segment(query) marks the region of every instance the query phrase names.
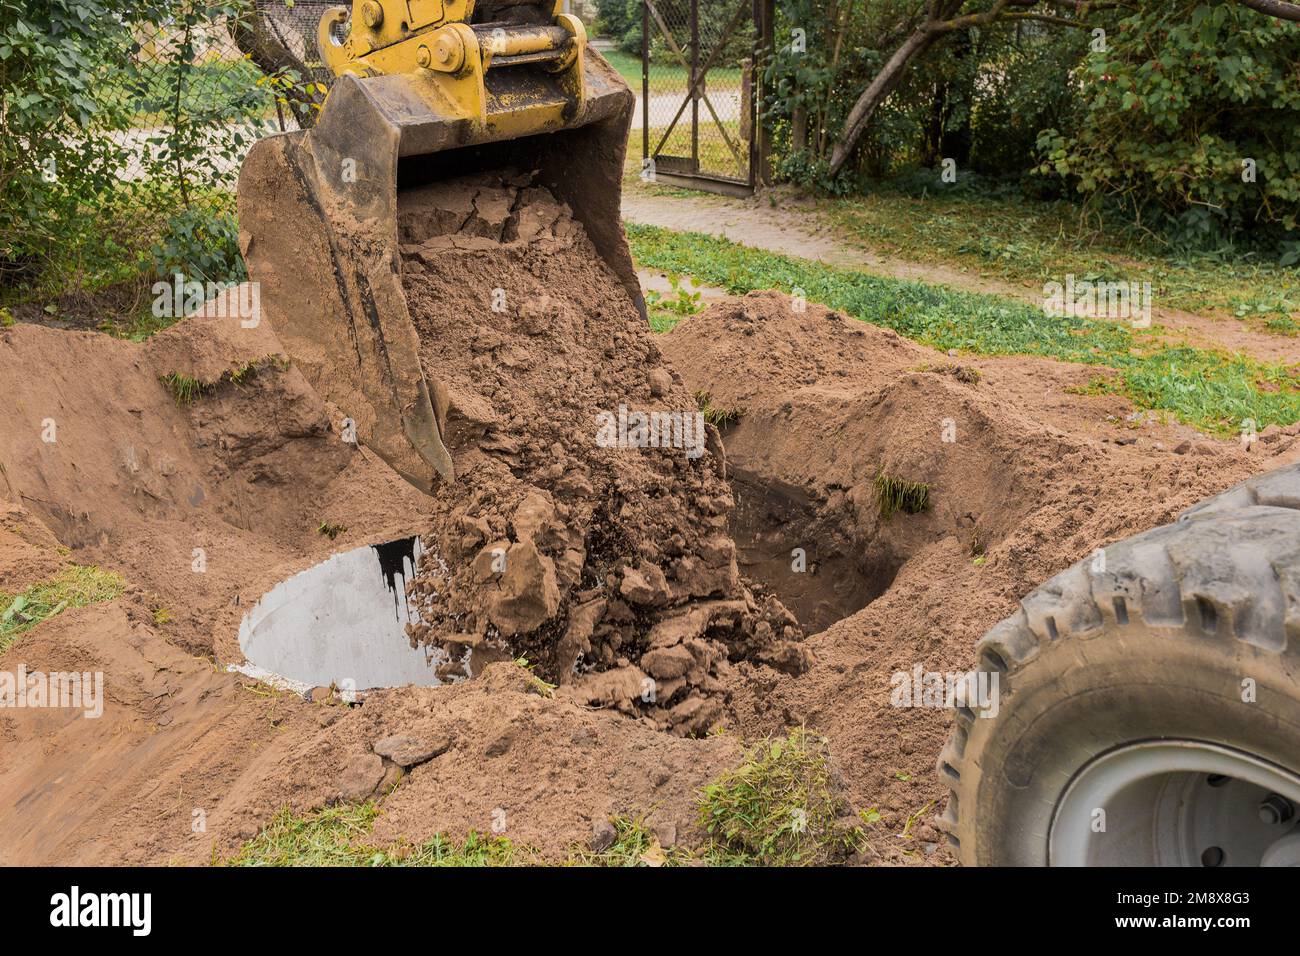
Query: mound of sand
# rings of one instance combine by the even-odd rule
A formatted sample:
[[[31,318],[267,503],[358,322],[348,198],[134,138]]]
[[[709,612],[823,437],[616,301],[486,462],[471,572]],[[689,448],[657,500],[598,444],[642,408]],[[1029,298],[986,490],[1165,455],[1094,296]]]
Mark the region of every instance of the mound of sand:
[[[730,686],[729,724],[751,737],[803,722],[828,736],[856,802],[879,807],[887,827],[900,831],[910,818],[922,843],[940,837],[923,819],[944,807],[933,765],[951,724],[948,710],[892,707],[892,676],[921,666],[925,672],[962,672],[974,666],[974,643],[1038,584],[1104,545],[1174,519],[1182,509],[1245,478],[1300,458],[1300,425],[1271,430],[1249,449],[1237,440],[1213,441],[1185,427],[1137,415],[1121,397],[1072,394],[1098,373],[1096,369],[1022,357],[987,359],[945,355],[810,303],[802,313],[780,292],[760,292],[713,306],[658,340],[690,390],[707,390],[715,403],[742,415],[724,436],[734,488],[795,490],[807,504],[803,520],[770,529],[772,551],[803,547],[814,576],[848,554],[854,566],[840,575],[858,574],[880,597],[805,641],[814,662],[797,680],[739,665]],[[918,514],[882,515],[874,487],[881,474],[929,485],[930,508]]]

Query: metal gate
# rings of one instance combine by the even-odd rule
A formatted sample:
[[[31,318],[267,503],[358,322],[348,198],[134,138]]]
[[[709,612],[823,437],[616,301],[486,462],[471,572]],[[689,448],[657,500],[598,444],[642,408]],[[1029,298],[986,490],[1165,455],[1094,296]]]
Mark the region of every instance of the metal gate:
[[[758,60],[770,40],[772,0],[643,0],[642,70],[643,177],[654,181],[735,195],[752,195],[765,158],[757,112],[760,98]]]

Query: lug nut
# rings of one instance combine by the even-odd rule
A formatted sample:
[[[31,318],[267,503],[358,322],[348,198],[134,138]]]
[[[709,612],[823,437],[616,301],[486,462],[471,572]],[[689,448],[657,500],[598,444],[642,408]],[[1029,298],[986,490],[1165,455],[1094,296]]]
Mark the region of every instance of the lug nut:
[[[1289,822],[1295,816],[1295,810],[1292,804],[1285,798],[1277,794],[1270,794],[1259,805],[1259,817],[1265,824],[1281,824]]]

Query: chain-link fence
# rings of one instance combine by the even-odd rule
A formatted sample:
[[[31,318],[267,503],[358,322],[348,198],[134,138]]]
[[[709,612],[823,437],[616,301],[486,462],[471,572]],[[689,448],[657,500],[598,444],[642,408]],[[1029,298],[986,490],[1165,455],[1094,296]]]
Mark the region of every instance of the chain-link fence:
[[[229,187],[250,144],[262,135],[309,125],[333,78],[316,50],[317,25],[325,10],[338,4],[329,0],[255,0],[227,8],[209,8],[208,15],[181,17],[135,27],[133,82],[124,90],[134,120],[125,137],[134,146],[124,174],[128,179],[176,174],[176,156],[191,140],[205,148],[189,150],[195,173],[205,179],[207,187]]]
[[[655,173],[746,183],[751,183],[751,142],[754,112],[752,59],[755,51],[756,29],[753,0],[644,0],[644,54],[647,63],[648,89],[643,107],[644,152],[653,162]]]

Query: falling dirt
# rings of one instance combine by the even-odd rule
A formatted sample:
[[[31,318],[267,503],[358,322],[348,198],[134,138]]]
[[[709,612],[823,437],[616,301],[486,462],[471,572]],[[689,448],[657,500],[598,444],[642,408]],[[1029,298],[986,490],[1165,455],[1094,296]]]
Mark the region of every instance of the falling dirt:
[[[462,485],[433,500],[408,487],[372,454],[345,440],[340,410],[327,406],[289,364],[272,329],[215,317],[187,319],[143,345],[23,324],[0,332],[0,588],[12,594],[74,562],[117,570],[129,584],[122,598],[57,614],[0,652],[0,670],[103,672],[103,716],[50,708],[0,710],[0,863],[201,863],[226,857],[279,812],[382,797],[376,843],[495,830],[558,860],[616,813],[672,826],[686,845],[701,840],[695,803],[700,787],[741,759],[743,743],[802,723],[828,737],[850,804],[879,812],[863,862],[948,863],[932,821],[942,794],[932,770],[950,721],[946,710],[892,707],[891,678],[899,672],[968,670],[975,640],[1038,582],[1110,542],[1171,519],[1184,507],[1245,477],[1300,458],[1299,428],[1267,429],[1250,448],[1136,415],[1120,397],[1073,394],[1096,370],[1043,360],[954,358],[771,292],[720,303],[661,338],[648,335],[561,209],[520,182],[480,181],[478,202],[448,230],[406,236],[409,290],[428,366],[451,390],[449,435]],[[231,672],[242,613],[276,583],[340,551],[415,535],[445,562],[428,565],[415,591],[430,611],[423,637],[471,648],[469,681],[373,691],[351,706],[322,689],[310,701]],[[738,417],[717,441],[692,458],[681,448],[599,446],[599,411],[694,411],[696,392]],[[928,484],[929,509],[883,517],[874,492],[879,475]],[[781,601],[810,636],[787,645],[770,618]],[[161,378],[186,375],[203,385],[195,401],[179,404]],[[653,702],[618,682],[641,673],[656,683]],[[490,565],[495,546],[505,554],[504,584]],[[729,733],[690,738],[708,719]],[[535,671],[489,659],[525,655]],[[505,290],[504,312],[491,311],[492,289]]]
[[[635,306],[567,209],[525,175],[505,172],[444,181],[400,195],[398,224],[405,264],[404,285],[421,342],[421,361],[451,396],[445,441],[455,460],[457,481],[438,495],[438,519],[413,587],[423,621],[412,632],[449,650],[448,677],[463,676],[489,662],[525,657],[572,699],[649,716],[658,726],[683,734],[705,734],[723,714],[721,688],[733,662],[756,657],[798,672],[805,664],[796,620],[775,597],[755,594],[739,575],[735,544],[725,530],[734,500],[726,483],[717,433],[664,362]]]

